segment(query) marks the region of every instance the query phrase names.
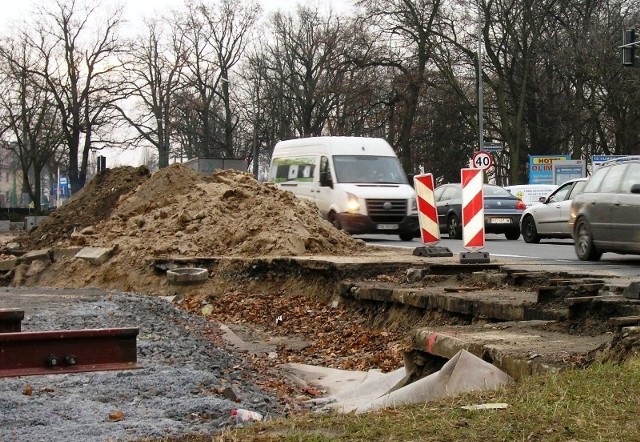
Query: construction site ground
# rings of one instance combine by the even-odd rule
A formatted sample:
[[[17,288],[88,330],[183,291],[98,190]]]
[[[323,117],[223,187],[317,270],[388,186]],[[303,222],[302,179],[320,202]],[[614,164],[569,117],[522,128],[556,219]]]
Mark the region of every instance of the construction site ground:
[[[250,175],[227,171],[204,179],[179,164],[152,175],[141,169],[109,170],[35,229],[5,241],[5,263],[1,270],[6,287],[103,288],[167,297],[182,309],[220,325],[228,346],[251,354],[257,368],[295,362],[352,370],[393,370],[406,363],[408,355],[420,354],[448,360],[462,348],[497,366],[516,379],[535,373],[585,366],[597,360],[621,362],[638,351],[636,327],[640,322],[640,302],[635,280],[610,274],[585,273],[567,267],[560,271],[533,263],[492,258],[488,264],[461,264],[459,256],[443,257],[416,256],[410,249],[371,247],[334,228],[306,203],[270,185],[256,182]],[[13,307],[36,308],[40,300],[0,296],[0,308]],[[286,383],[274,380],[272,386],[282,395],[302,394]],[[168,278],[182,268],[185,278]],[[306,396],[318,393],[307,389]]]

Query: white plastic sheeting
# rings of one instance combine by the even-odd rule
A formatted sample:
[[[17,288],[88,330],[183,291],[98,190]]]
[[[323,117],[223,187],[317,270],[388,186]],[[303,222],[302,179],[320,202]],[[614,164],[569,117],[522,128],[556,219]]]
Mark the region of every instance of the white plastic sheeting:
[[[334,409],[343,413],[353,412],[360,413],[378,409],[395,407],[400,405],[426,402],[438,398],[476,390],[496,389],[513,381],[509,375],[465,350],[461,350],[438,371],[413,383],[397,388],[398,384],[406,378],[408,372],[403,368],[384,374],[377,370],[365,372],[340,370],[301,364],[289,364],[285,366],[290,372],[310,385],[326,391],[327,396],[314,402],[321,404],[327,409]]]

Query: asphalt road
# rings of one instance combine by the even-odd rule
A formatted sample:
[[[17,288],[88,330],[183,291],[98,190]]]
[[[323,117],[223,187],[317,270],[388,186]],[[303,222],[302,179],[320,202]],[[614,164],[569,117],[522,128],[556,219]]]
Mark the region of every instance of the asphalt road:
[[[480,251],[487,252],[492,257],[497,257],[517,263],[534,261],[546,266],[567,267],[578,269],[608,272],[631,278],[640,277],[640,255],[622,255],[606,252],[598,262],[587,262],[581,261],[576,257],[572,239],[549,239],[543,240],[538,244],[527,244],[521,239],[514,241],[507,240],[503,235],[487,234],[485,238],[485,247]],[[415,248],[423,245],[420,239],[416,238],[412,241],[402,241],[395,235],[358,235],[354,237],[364,240],[369,244],[381,246]],[[467,251],[463,246],[462,240],[454,240],[446,238],[441,240],[436,246],[448,248],[453,254]]]

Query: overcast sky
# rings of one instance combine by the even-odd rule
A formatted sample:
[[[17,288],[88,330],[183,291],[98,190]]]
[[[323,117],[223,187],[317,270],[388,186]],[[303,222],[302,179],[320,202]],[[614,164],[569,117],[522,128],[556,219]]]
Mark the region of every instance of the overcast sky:
[[[94,0],[104,5],[116,4],[120,4],[124,5],[125,11],[125,16],[133,22],[137,21],[141,21],[143,17],[149,17],[170,9],[181,9],[184,5],[184,0]],[[27,18],[30,12],[34,10],[35,5],[54,3],[54,0],[0,0],[0,28],[4,29],[10,22]],[[292,10],[299,2],[308,5],[315,4],[322,10],[332,7],[337,12],[344,12],[350,8],[347,5],[350,0],[313,0],[309,1],[299,0],[257,0],[262,4],[265,11],[286,10]],[[80,0],[76,3],[82,4],[82,0]]]
[[[144,18],[158,15],[164,11],[175,9],[183,9],[185,0],[87,0],[94,4],[99,1],[102,6],[108,8],[112,5],[123,5],[125,12],[124,16],[134,27],[138,22],[141,27]],[[0,34],[7,35],[11,33],[11,22],[29,21],[29,15],[35,10],[37,5],[55,5],[55,0],[0,0]],[[258,0],[263,6],[265,12],[280,10],[292,10],[301,2],[307,5],[316,4],[319,9],[324,12],[332,8],[334,12],[339,13],[349,12],[349,0]],[[104,154],[107,158],[109,168],[118,165],[129,165],[136,166],[140,164],[141,155],[139,151],[113,151]],[[76,0],[78,5],[82,5],[84,0]],[[216,0],[206,0],[211,2]]]

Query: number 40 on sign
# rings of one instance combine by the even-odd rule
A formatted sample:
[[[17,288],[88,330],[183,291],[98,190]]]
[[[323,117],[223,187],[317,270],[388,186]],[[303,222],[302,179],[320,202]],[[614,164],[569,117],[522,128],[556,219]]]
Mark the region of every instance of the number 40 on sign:
[[[492,157],[490,153],[485,151],[479,151],[474,154],[472,158],[472,163],[474,168],[485,170],[489,168],[493,165],[493,161]]]

